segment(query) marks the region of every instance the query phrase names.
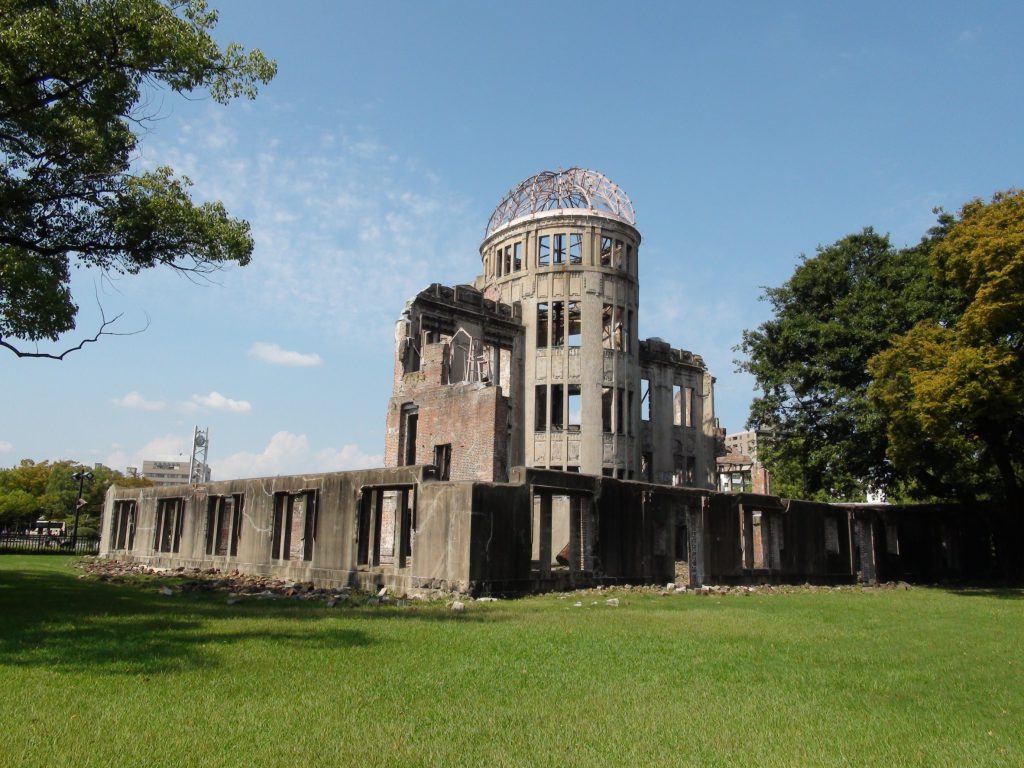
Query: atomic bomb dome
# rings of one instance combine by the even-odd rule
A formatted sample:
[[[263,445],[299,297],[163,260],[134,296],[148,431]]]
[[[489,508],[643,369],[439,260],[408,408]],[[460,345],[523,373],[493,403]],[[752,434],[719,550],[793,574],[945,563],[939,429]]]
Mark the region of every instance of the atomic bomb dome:
[[[634,209],[631,201],[624,191],[604,175],[596,171],[577,167],[573,167],[566,170],[543,171],[525,180],[509,191],[491,215],[485,233],[485,239],[495,231],[520,218],[536,213],[561,209],[579,209],[607,214],[620,219],[635,227],[636,222]]]

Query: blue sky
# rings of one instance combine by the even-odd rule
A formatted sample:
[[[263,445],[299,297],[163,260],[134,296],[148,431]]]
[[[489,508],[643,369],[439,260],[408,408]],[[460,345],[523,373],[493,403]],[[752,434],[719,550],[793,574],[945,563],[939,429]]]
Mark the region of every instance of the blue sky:
[[[257,246],[250,267],[224,270],[203,286],[160,271],[117,280],[87,271],[75,273],[74,288],[82,310],[73,343],[98,323],[97,301],[124,331],[145,327],[143,334],[105,339],[60,363],[0,357],[5,413],[0,422],[0,466],[26,458],[102,462],[119,469],[147,458],[188,456],[193,425],[210,427],[213,478],[379,466],[392,370],[393,324],[407,298],[431,282],[470,282],[479,270],[478,246],[491,211],[510,187],[540,170],[577,165],[603,171],[632,197],[640,231],[640,332],[702,354],[715,376],[717,413],[728,431],[742,429],[753,392],[751,379],[734,372],[732,346],[767,317],[760,288],[787,280],[800,255],[870,225],[901,245],[915,242],[933,224],[936,205],[955,211],[965,200],[1021,184],[1024,71],[1020,57],[1024,7],[1019,3],[635,3],[376,3],[219,0],[218,38],[260,48],[279,63],[279,75],[254,102],[216,103],[162,94],[149,105],[157,117],[142,144],[139,167],[167,164],[194,179],[196,197],[223,200],[231,212],[250,221]]]

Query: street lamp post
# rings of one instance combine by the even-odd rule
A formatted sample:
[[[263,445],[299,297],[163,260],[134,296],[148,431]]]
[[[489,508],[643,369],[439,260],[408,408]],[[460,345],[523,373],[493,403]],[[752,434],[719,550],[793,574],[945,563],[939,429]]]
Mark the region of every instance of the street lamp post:
[[[85,502],[82,496],[83,492],[84,482],[87,480],[91,481],[94,478],[92,472],[86,471],[81,471],[73,474],[71,479],[79,481],[79,488],[75,506],[75,517],[72,538],[72,552],[77,551],[77,539],[80,511]]]

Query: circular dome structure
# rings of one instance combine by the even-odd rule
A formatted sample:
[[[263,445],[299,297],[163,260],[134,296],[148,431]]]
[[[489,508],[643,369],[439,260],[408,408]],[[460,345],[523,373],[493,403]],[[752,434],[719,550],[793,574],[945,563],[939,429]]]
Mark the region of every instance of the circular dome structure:
[[[623,190],[601,173],[583,168],[573,167],[566,170],[543,171],[527,179],[508,192],[491,215],[485,233],[485,237],[513,221],[522,217],[539,212],[561,209],[576,209],[591,210],[610,214],[635,227],[635,213],[632,203]]]

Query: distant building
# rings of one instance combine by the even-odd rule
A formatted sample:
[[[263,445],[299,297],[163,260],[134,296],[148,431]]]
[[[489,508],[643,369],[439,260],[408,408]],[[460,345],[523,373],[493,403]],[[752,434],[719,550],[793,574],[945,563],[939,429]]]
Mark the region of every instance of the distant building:
[[[747,456],[756,461],[757,457],[757,433],[752,430],[749,430],[725,435],[725,447],[728,452],[737,454]]]
[[[150,480],[156,485],[173,485],[188,484],[190,480],[190,460],[144,460],[141,472],[141,477]],[[211,478],[211,471],[208,465],[203,467],[202,482],[209,482]],[[128,466],[126,474],[132,477],[139,476],[138,469]]]
[[[767,469],[757,461],[757,433],[751,430],[725,435],[726,455],[717,457],[716,461],[719,491],[729,493],[748,493],[771,494],[770,477]]]

